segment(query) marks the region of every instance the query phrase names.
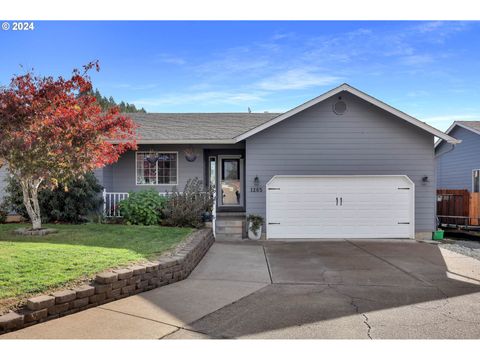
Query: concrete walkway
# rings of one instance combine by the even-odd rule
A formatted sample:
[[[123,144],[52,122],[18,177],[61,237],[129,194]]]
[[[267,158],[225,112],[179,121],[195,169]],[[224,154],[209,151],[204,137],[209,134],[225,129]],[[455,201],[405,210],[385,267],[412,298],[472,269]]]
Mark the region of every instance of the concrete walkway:
[[[233,338],[480,338],[480,261],[440,248],[436,245],[405,241],[358,240],[352,241],[234,243],[215,243],[202,261],[187,280],[111,303],[86,311],[7,334],[0,338],[148,338],[152,339]]]

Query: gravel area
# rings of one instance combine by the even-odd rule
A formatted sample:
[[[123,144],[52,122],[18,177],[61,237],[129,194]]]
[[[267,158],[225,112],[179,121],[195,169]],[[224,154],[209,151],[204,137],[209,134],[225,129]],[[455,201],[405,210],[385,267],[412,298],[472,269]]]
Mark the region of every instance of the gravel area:
[[[456,252],[460,254],[464,255],[480,260],[480,242],[476,241],[456,240],[455,243],[444,243],[439,245],[439,246],[448,250]]]

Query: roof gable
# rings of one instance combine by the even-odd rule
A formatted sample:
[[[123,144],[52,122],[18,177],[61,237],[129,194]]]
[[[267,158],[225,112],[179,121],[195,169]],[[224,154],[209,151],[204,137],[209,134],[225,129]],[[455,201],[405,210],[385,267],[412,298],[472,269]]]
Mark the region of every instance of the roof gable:
[[[400,111],[381,101],[345,83],[335,88],[280,115],[248,131],[235,138],[237,142],[245,139],[278,123],[293,116],[298,113],[327,99],[343,91],[348,92],[406,121],[428,132],[441,139],[454,144],[459,143],[459,141],[454,138],[431,126],[405,113]]]
[[[460,127],[467,130],[472,132],[478,135],[480,135],[480,121],[454,121],[452,124],[445,132],[447,135],[454,131],[455,127]],[[444,139],[439,139],[435,144],[435,148],[437,148],[443,140]]]

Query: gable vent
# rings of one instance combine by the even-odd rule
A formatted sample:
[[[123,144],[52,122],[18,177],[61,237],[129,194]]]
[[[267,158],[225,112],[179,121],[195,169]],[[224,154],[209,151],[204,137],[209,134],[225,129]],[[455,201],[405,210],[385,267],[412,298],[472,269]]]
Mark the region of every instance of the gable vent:
[[[337,101],[333,106],[333,110],[335,114],[339,115],[343,115],[347,110],[347,106],[345,102],[343,101]]]

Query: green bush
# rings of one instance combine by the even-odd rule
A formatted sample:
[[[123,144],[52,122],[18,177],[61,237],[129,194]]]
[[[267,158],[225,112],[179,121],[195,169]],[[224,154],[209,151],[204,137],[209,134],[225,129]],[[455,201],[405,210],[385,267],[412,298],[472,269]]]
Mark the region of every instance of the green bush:
[[[168,195],[168,199],[164,211],[165,218],[163,222],[164,224],[169,226],[190,227],[201,227],[203,224],[204,213],[212,211],[213,203],[213,193],[212,189],[205,190],[202,183],[198,178],[189,179],[182,194],[175,189],[172,193]]]
[[[93,173],[87,173],[81,178],[71,182],[65,186],[61,184],[56,189],[42,188],[39,192],[39,201],[41,212],[43,222],[57,222],[80,223],[87,221],[87,217],[91,214],[99,211],[103,202],[101,195],[102,187],[96,178]],[[18,181],[11,176],[7,181],[7,185],[5,189],[6,195],[4,201],[4,206],[8,211],[12,211],[28,219],[28,214],[23,204],[23,196],[21,187]]]
[[[5,223],[7,218],[8,212],[2,208],[0,208],[0,224]]]
[[[162,211],[165,205],[166,201],[165,197],[159,195],[157,191],[151,189],[138,192],[134,192],[130,193],[128,198],[120,202],[119,207],[120,212],[124,220],[127,224],[144,225],[155,225],[159,224],[162,217]]]

